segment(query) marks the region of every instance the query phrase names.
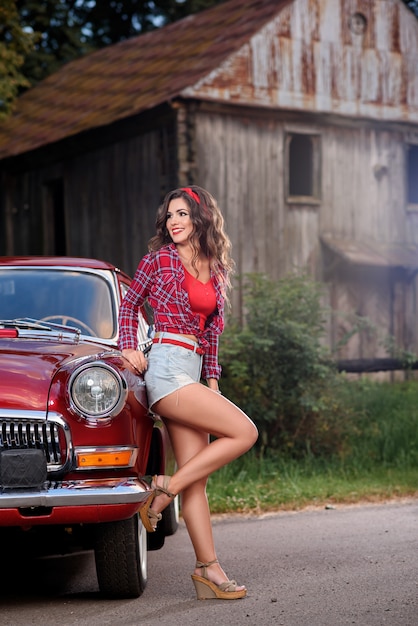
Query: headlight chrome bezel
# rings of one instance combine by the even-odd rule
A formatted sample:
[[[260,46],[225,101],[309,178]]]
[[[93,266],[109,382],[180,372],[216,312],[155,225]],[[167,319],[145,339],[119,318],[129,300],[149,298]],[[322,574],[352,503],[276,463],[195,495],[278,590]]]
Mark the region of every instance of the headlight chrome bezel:
[[[93,363],[90,362],[83,365],[73,372],[68,383],[68,391],[72,410],[86,420],[91,424],[103,425],[107,423],[120,413],[127,400],[128,392],[128,387],[126,381],[119,371],[102,361],[97,361]],[[77,383],[79,383],[81,378],[90,372],[93,379],[99,371],[99,373],[103,371],[113,379],[115,383],[115,387],[114,398],[108,407],[102,410],[91,411],[80,400],[77,390]]]

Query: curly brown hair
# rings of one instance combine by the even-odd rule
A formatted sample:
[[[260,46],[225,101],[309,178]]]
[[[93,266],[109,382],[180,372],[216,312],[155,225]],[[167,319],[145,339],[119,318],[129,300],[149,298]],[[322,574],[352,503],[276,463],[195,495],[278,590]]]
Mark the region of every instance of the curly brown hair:
[[[214,197],[206,190],[196,185],[185,188],[178,188],[169,192],[165,197],[157,212],[156,223],[156,235],[150,239],[148,246],[149,251],[155,251],[172,242],[166,226],[168,208],[171,201],[177,198],[183,198],[190,210],[190,217],[193,224],[193,232],[190,238],[190,243],[193,250],[192,266],[196,268],[196,262],[201,251],[210,261],[212,270],[218,275],[223,277],[223,281],[229,286],[229,275],[234,271],[234,263],[231,257],[231,242],[225,231],[223,216]]]

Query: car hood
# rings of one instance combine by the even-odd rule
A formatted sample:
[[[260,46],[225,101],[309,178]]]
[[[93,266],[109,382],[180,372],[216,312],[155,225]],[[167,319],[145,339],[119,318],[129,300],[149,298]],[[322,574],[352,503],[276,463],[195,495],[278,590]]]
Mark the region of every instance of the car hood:
[[[76,366],[91,358],[102,356],[110,350],[102,346],[80,343],[58,343],[38,340],[14,339],[8,340],[0,339],[0,408],[7,409],[30,410],[46,411],[50,386],[55,373],[63,366]]]

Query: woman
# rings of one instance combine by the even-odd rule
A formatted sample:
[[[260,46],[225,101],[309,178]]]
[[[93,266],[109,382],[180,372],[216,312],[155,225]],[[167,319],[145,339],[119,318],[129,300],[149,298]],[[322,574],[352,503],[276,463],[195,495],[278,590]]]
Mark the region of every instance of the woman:
[[[220,394],[218,383],[221,371],[218,361],[218,337],[224,327],[224,303],[233,263],[230,257],[230,242],[224,231],[224,220],[215,200],[207,191],[197,186],[173,190],[167,194],[157,213],[156,234],[150,241],[148,254],[141,260],[130,288],[121,306],[119,346],[123,355],[145,378],[150,408],[163,419],[168,431],[179,470],[172,477],[158,476],[153,479],[153,491],[140,512],[145,528],[150,532],[154,531],[163,510],[178,493],[182,492],[182,514],[198,560],[192,577],[199,599],[208,598],[236,599],[246,596],[246,588],[227,578],[216,557],[205,485],[210,474],[250,449],[257,439],[257,428],[242,411]],[[136,344],[138,310],[147,299],[154,312],[155,338],[147,360]],[[200,382],[202,376],[207,384]],[[210,442],[209,435],[216,438]]]

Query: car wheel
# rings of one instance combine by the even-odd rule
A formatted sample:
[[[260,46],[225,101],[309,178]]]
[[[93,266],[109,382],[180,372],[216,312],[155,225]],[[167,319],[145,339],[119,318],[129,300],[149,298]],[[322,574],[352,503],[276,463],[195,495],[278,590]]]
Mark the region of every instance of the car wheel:
[[[108,597],[119,598],[135,598],[140,596],[144,591],[147,581],[147,534],[137,514],[126,520],[99,524],[96,529],[95,552],[96,571],[100,591]]]

